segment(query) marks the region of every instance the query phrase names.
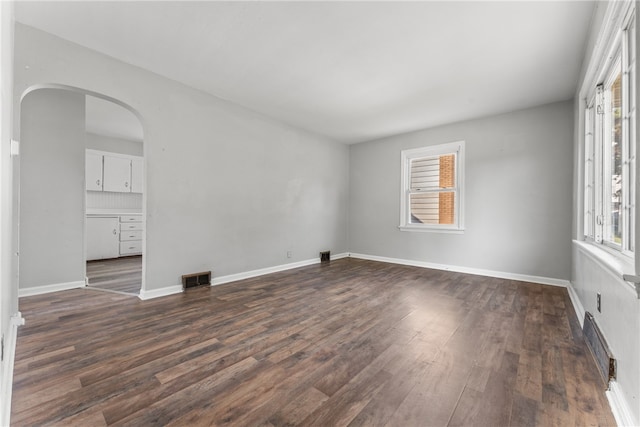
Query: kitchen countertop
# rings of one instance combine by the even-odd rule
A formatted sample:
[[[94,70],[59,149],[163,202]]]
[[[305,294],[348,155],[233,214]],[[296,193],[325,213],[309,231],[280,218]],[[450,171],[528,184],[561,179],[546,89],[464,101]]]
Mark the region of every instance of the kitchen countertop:
[[[134,215],[142,215],[142,212],[138,210],[116,209],[89,209],[85,212],[87,216],[105,216]]]

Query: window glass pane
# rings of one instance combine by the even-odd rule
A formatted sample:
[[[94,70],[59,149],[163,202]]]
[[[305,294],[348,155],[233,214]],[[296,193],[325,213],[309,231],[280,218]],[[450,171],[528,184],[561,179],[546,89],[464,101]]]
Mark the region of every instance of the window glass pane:
[[[627,37],[629,50],[628,53],[629,58],[629,62],[634,62],[635,60],[636,51],[635,46],[636,42],[635,37],[635,15],[630,21],[627,31],[628,35]]]
[[[422,193],[414,193],[410,194],[410,223],[415,224],[454,224],[455,218],[455,192],[426,192]]]
[[[629,184],[628,195],[629,200],[628,203],[629,208],[627,216],[628,220],[628,226],[625,233],[627,238],[628,245],[628,250],[633,251],[635,250],[635,203],[636,181],[636,167],[635,144],[636,139],[635,132],[635,125],[636,119],[635,110],[633,110],[629,118],[629,154],[628,177],[628,186]]]
[[[426,158],[413,159],[411,162],[411,179],[410,188],[413,190],[418,190],[430,188],[438,188],[439,184],[439,157],[424,157]]]
[[[439,179],[441,188],[455,188],[455,154],[449,154],[447,155],[440,156],[440,170]]]
[[[627,33],[628,49],[628,79],[629,87],[625,89],[629,100],[628,113],[629,111],[628,128],[628,154],[629,158],[628,173],[628,182],[629,186],[628,193],[628,205],[627,222],[628,226],[625,231],[628,250],[634,251],[635,235],[635,188],[636,184],[635,177],[636,160],[635,157],[636,139],[635,132],[636,114],[635,110],[636,100],[635,86],[636,84],[635,77],[636,71],[635,59],[636,55],[635,32],[635,15],[631,20]]]
[[[438,188],[455,188],[455,154],[447,154],[447,155],[419,158],[411,160],[411,177],[410,190],[420,190]]]
[[[585,181],[584,204],[584,235],[590,238],[594,238],[594,217],[593,213],[595,200],[594,199],[594,178],[595,174],[594,169],[594,155],[595,151],[594,146],[594,111],[593,100],[591,106],[585,110]]]
[[[622,157],[623,153],[622,148],[622,76],[619,71],[611,87],[611,110],[609,116],[611,133],[610,140],[610,148],[611,174],[608,180],[611,187],[610,208],[609,235],[611,240],[617,244],[621,244],[622,234],[622,184],[622,168],[623,164]]]

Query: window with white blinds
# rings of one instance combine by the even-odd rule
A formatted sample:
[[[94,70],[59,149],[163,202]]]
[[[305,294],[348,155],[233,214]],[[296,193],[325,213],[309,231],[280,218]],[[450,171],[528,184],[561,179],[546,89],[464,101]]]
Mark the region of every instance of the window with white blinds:
[[[407,231],[440,231],[459,232],[463,230],[463,221],[462,210],[463,200],[462,196],[464,145],[464,141],[402,151],[402,188],[400,229]]]

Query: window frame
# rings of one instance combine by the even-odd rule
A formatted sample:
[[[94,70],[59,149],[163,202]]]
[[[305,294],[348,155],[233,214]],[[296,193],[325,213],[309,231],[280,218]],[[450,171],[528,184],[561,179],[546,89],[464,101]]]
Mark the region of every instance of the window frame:
[[[635,52],[630,52],[630,38],[635,36],[636,26],[635,7],[630,7],[614,32],[606,54],[594,59],[598,69],[590,82],[582,104],[583,132],[583,177],[582,236],[583,240],[627,257],[634,257],[635,202],[635,96],[633,92],[635,83]],[[612,122],[611,88],[619,75],[621,79],[621,114],[620,118],[621,134],[621,191],[618,223],[621,230],[620,242],[617,242],[612,230],[613,223],[612,154]]]
[[[622,141],[621,154],[623,164],[621,174],[621,210],[626,212],[618,212],[618,222],[622,230],[621,242],[617,243],[612,233],[612,225],[611,221],[612,213],[611,204],[613,197],[611,178],[613,174],[612,169],[612,149],[607,145],[613,142],[612,136],[612,90],[617,75],[616,71],[620,71],[621,80],[624,81],[622,70],[622,65],[623,58],[619,44],[618,49],[607,69],[603,83],[603,103],[604,109],[602,131],[602,135],[596,135],[596,143],[601,143],[602,155],[602,165],[603,169],[602,180],[603,201],[601,214],[603,218],[602,225],[603,229],[602,236],[602,243],[615,250],[625,252],[626,242],[625,232],[627,221],[626,217],[628,184],[624,177],[624,173],[626,161],[625,155],[628,144],[627,132],[628,128],[625,124],[627,104],[621,102],[622,125],[621,137]],[[621,94],[626,92],[624,82],[622,82]]]
[[[464,232],[464,164],[465,141],[454,142],[403,150],[401,152],[401,174],[400,221],[399,230],[404,231],[456,233],[460,234]],[[422,192],[454,192],[454,224],[417,224],[411,222],[410,194],[418,194]],[[426,189],[421,191],[411,190],[410,186],[411,178],[411,160],[439,156],[454,155],[454,186],[445,188],[437,187]]]

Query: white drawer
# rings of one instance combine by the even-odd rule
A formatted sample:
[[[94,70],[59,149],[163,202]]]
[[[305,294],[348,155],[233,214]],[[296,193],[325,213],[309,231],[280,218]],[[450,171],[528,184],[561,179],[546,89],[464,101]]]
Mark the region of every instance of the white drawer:
[[[131,241],[142,240],[142,231],[140,230],[135,230],[131,231],[129,230],[125,230],[120,232],[120,241],[122,242],[127,241]]]
[[[121,223],[132,222],[141,222],[142,220],[142,215],[130,215],[126,216],[120,216],[120,221]]]
[[[120,255],[130,255],[142,253],[142,241],[133,241],[129,242],[120,242]]]
[[[142,230],[143,228],[142,223],[140,222],[130,222],[126,223],[120,223],[120,230],[121,232],[126,231],[131,231]]]

